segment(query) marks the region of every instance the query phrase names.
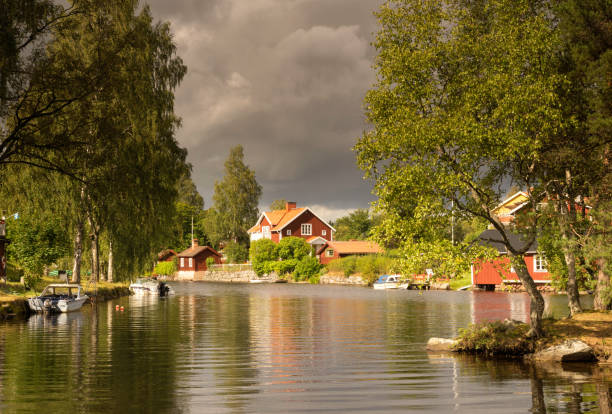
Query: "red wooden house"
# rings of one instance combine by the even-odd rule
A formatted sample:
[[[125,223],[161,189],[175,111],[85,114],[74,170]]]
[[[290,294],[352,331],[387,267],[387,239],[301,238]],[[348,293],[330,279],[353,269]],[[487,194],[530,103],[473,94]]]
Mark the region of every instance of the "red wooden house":
[[[193,239],[191,247],[178,254],[178,265],[177,278],[180,280],[193,280],[202,275],[207,269],[206,260],[211,256],[216,264],[221,264],[221,254],[209,246],[198,246],[198,239]]]
[[[521,282],[513,268],[510,265],[510,260],[505,246],[502,240],[501,234],[496,229],[487,229],[479,237],[479,244],[495,248],[500,255],[498,259],[491,261],[477,261],[472,264],[471,269],[472,285],[489,290],[494,290],[495,286],[504,284],[520,284]],[[524,255],[527,268],[534,281],[538,284],[545,284],[551,282],[551,276],[548,271],[545,257],[537,251],[537,242],[533,242],[528,248]],[[509,234],[509,240],[512,245],[518,248],[525,248],[524,243],[518,235],[514,234]]]
[[[377,243],[369,241],[362,241],[352,240],[350,241],[329,241],[317,250],[317,257],[321,264],[326,264],[333,260],[348,256],[355,255],[380,254],[384,252]]]
[[[251,241],[263,239],[269,239],[276,243],[280,242],[281,238],[290,236],[303,238],[317,250],[321,248],[326,242],[333,240],[333,233],[335,229],[317,215],[308,207],[297,208],[296,202],[287,202],[285,210],[277,210],[265,212],[260,215],[256,224],[248,231]]]

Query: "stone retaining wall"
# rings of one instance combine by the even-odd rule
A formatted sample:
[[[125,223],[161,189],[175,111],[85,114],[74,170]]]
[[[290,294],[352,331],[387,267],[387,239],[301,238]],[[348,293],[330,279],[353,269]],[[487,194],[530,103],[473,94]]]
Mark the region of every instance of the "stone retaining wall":
[[[347,277],[343,275],[331,275],[327,274],[320,277],[320,284],[331,284],[352,285],[367,286],[367,282],[360,276],[350,275],[352,276]]]
[[[195,276],[193,280],[198,281],[211,281],[218,282],[241,283],[248,283],[250,279],[256,279],[257,277],[254,271],[250,270],[246,270],[244,271],[233,272],[221,271],[210,271],[196,272]]]

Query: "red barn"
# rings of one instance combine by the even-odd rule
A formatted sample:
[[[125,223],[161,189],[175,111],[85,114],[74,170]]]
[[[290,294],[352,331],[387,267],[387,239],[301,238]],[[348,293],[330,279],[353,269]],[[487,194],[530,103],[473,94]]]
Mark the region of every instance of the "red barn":
[[[493,261],[478,261],[472,264],[471,268],[472,280],[472,285],[489,290],[493,290],[495,286],[503,283],[510,284],[520,284],[521,282],[514,270],[510,265],[510,260],[505,246],[502,241],[502,237],[498,230],[488,229],[483,232],[479,237],[480,244],[495,248],[501,257]],[[545,257],[537,251],[537,242],[534,242],[528,249],[524,256],[528,271],[537,284],[545,284],[551,282],[551,276],[548,271]],[[518,247],[522,242],[519,235],[509,234],[509,240],[511,244]]]
[[[327,241],[333,240],[333,233],[335,229],[317,215],[308,207],[297,208],[296,202],[287,202],[285,210],[275,210],[262,213],[257,222],[249,231],[251,241],[263,239],[269,239],[277,243],[284,237],[290,236],[303,238],[317,250],[321,248]]]
[[[317,250],[317,256],[321,264],[326,264],[333,260],[348,256],[355,255],[380,254],[384,252],[383,251],[378,244],[370,241],[362,241],[352,240],[350,241],[329,241]]]
[[[211,256],[216,264],[221,264],[221,254],[209,246],[198,246],[198,239],[193,239],[191,247],[178,254],[178,267],[177,278],[180,280],[194,280],[198,273],[202,273],[207,270],[206,260]]]

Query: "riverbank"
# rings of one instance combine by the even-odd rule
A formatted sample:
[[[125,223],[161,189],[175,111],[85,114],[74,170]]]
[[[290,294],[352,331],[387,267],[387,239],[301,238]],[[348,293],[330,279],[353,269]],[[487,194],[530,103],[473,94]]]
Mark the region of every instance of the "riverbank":
[[[58,280],[54,279],[45,278],[34,291],[26,291],[22,284],[9,282],[0,286],[0,321],[5,321],[11,319],[24,319],[31,314],[27,301],[28,297],[34,296],[38,293],[47,285],[53,283],[58,283]],[[126,283],[118,283],[98,282],[95,287],[88,283],[82,283],[83,288],[92,301],[102,302],[130,295],[129,285]]]
[[[543,321],[543,326],[546,337],[534,340],[525,337],[529,327],[526,323],[511,321],[497,321],[471,326],[460,331],[460,335],[454,340],[436,345],[432,343],[428,345],[428,349],[433,350],[437,346],[439,350],[446,346],[448,350],[466,353],[507,358],[527,358],[536,360],[544,358],[544,351],[548,352],[551,348],[560,346],[569,342],[580,341],[592,349],[592,355],[599,363],[612,363],[612,312],[584,312],[573,317],[557,320],[547,319]]]

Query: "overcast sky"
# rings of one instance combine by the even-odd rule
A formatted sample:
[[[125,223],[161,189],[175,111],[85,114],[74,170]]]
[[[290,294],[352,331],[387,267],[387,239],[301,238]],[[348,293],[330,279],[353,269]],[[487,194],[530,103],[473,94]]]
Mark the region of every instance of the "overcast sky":
[[[188,67],[188,73],[176,94],[176,112],[183,118],[183,125],[177,135],[180,144],[189,150],[188,161],[193,164],[192,177],[208,208],[211,204],[214,182],[223,178],[223,165],[231,146],[244,145],[246,162],[254,171],[263,191],[260,206],[267,207],[273,200],[282,198],[312,207],[326,219],[334,219],[356,208],[367,208],[372,200],[371,184],[362,180],[363,173],[356,167],[355,156],[351,149],[366,127],[362,105],[364,94],[374,81],[372,41],[376,26],[375,12],[383,0],[148,0],[156,19],[170,20],[180,55]]]

